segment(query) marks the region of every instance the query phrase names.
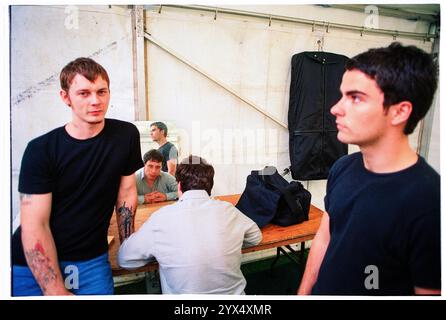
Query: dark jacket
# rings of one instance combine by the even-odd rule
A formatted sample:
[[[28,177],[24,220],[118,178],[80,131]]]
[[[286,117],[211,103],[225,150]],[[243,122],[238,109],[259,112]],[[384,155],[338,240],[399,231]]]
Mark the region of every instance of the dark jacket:
[[[341,97],[340,86],[345,68],[345,63],[349,59],[345,56],[326,52],[303,52],[292,56],[292,64],[288,120],[289,132],[289,143],[292,177],[296,180],[307,180],[326,179],[330,168],[336,160],[347,153],[349,147],[337,140],[337,130],[334,116],[330,114],[330,109]]]

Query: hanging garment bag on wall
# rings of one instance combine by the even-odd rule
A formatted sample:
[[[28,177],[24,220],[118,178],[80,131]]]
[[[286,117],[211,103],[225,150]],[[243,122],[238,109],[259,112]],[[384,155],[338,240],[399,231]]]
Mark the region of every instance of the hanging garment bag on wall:
[[[341,98],[340,89],[345,63],[349,59],[345,56],[326,52],[303,52],[292,56],[292,62],[289,109],[288,116],[289,138],[289,145],[292,177],[296,180],[309,180],[326,179],[330,168],[337,159],[348,152],[347,145],[337,141],[337,129],[334,116],[330,112],[331,107]]]

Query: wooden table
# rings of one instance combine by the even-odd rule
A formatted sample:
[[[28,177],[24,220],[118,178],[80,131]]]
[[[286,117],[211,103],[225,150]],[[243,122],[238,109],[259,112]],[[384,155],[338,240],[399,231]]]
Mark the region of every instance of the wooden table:
[[[285,247],[292,251],[290,245],[299,243],[303,244],[305,241],[313,239],[319,227],[322,216],[322,211],[311,204],[309,215],[309,220],[299,224],[285,227],[269,224],[261,229],[263,238],[260,244],[250,247],[242,249],[243,253],[253,252],[273,248],[278,248],[277,252],[278,256],[282,253],[286,253],[282,247]],[[139,272],[143,272],[152,271],[158,269],[158,264],[153,262],[141,268],[130,270],[126,270],[119,267],[117,263],[117,255],[120,245],[116,219],[114,214],[108,232],[109,236],[113,236],[114,239],[109,248],[109,257],[112,268],[113,276],[117,276]],[[148,219],[153,212],[166,205],[174,203],[174,201],[170,201],[161,203],[140,205],[137,210],[135,220],[135,232]],[[215,198],[223,201],[227,201],[233,204],[237,203],[240,197],[240,193],[235,195],[217,196]]]

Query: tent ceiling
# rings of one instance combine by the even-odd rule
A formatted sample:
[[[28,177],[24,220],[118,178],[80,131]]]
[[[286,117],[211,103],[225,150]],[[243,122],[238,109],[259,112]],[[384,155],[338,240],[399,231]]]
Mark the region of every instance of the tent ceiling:
[[[396,4],[390,5],[380,4],[377,5],[380,15],[401,18],[416,21],[421,20],[430,22],[439,23],[440,17],[440,4]],[[354,4],[350,5],[334,5],[323,5],[321,6],[355,11],[364,12],[367,5]]]

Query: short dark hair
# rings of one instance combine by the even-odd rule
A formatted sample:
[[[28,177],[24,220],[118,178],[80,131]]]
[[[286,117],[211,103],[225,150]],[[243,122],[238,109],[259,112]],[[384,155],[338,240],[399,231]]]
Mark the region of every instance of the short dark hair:
[[[162,153],[155,149],[152,149],[150,150],[144,154],[143,159],[145,165],[149,160],[157,162],[163,162],[163,158],[164,160]]]
[[[107,73],[105,69],[99,64],[90,58],[86,58],[80,57],[70,62],[61,70],[60,77],[60,83],[61,87],[64,91],[68,92],[72,82],[73,78],[78,74],[82,75],[90,81],[93,82],[100,76],[107,82],[108,88],[110,85],[110,81]]]
[[[399,42],[395,42],[387,47],[371,49],[352,58],[346,64],[346,69],[351,70],[356,69],[366,74],[374,80],[384,94],[384,109],[388,109],[392,105],[396,104],[403,101],[408,101],[412,103],[412,112],[403,131],[406,135],[413,132],[417,124],[426,114],[432,103],[437,86],[437,66],[434,62],[432,56],[420,49],[414,46],[402,46]]]
[[[164,136],[167,137],[168,129],[166,125],[162,122],[155,122],[150,125],[152,126],[156,126],[160,131],[161,129],[164,133]]]
[[[190,190],[205,190],[210,196],[213,185],[214,171],[213,166],[209,164],[206,160],[200,157],[192,155],[190,155],[181,161],[176,170],[175,177],[177,181],[181,183],[181,189],[183,193]]]

